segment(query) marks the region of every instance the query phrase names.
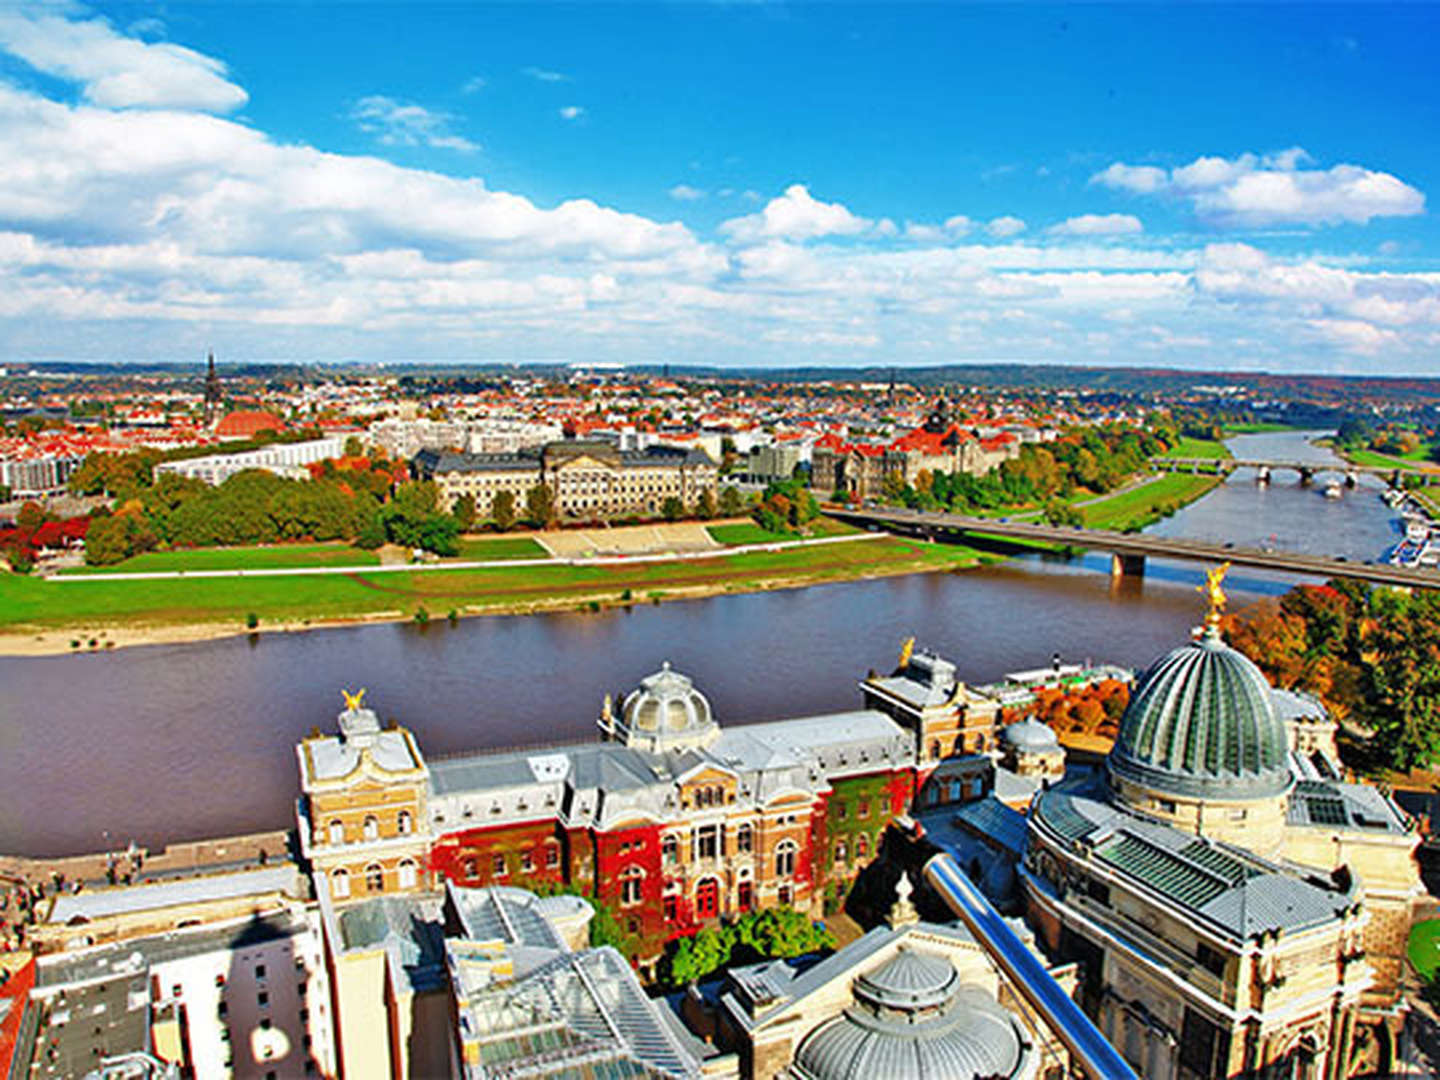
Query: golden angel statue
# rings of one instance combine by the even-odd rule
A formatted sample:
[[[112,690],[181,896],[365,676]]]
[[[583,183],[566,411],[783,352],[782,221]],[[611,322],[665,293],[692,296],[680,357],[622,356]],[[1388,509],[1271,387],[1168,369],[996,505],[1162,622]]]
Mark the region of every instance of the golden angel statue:
[[[363,702],[367,689],[362,687],[357,693],[352,693],[346,689],[342,688],[341,692],[346,704],[346,708],[348,712],[357,712],[363,708]]]
[[[902,670],[908,666],[915,646],[915,636],[910,636],[903,641],[898,663],[898,667]]]
[[[1224,578],[1231,565],[1228,561],[1207,571],[1205,584],[1196,587],[1196,591],[1206,594],[1209,604],[1207,623],[1212,625],[1217,624],[1227,604],[1227,597],[1221,586]]]

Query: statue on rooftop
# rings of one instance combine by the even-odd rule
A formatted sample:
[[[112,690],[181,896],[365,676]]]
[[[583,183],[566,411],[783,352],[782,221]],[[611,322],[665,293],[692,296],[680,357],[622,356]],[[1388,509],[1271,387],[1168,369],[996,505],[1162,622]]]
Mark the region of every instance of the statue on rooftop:
[[[1209,604],[1209,609],[1206,619],[1206,627],[1217,627],[1228,601],[1227,597],[1221,586],[1224,578],[1231,565],[1228,561],[1207,571],[1205,584],[1197,587],[1197,591],[1206,594]]]
[[[351,693],[348,689],[342,688],[341,692],[346,704],[346,712],[359,712],[363,707],[363,702],[367,689],[362,687],[357,693]]]
[[[915,638],[913,635],[906,638],[902,645],[898,665],[901,670],[905,669],[908,665],[912,656],[915,644]]]

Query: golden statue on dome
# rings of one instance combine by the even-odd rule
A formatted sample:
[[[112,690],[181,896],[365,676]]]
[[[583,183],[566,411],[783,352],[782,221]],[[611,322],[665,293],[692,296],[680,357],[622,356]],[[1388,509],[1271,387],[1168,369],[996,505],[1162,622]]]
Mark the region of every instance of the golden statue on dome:
[[[346,704],[346,708],[347,712],[359,712],[363,707],[363,702],[367,689],[362,687],[357,693],[351,693],[348,689],[342,688],[341,692]]]
[[[1221,618],[1228,601],[1227,597],[1221,586],[1224,578],[1232,563],[1228,561],[1207,571],[1205,584],[1196,587],[1196,591],[1206,594],[1209,604],[1209,608],[1206,620],[1207,627],[1218,627]]]

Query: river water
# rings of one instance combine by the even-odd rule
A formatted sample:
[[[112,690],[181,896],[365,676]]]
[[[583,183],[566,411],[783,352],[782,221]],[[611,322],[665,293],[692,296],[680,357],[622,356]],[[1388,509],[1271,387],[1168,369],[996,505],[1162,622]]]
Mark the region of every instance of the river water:
[[[981,682],[1061,656],[1139,666],[1185,639],[1201,613],[1198,566],[1152,560],[1144,578],[1111,582],[1107,557],[1088,556],[1069,562],[1029,556],[978,571],[924,575],[636,607],[630,611],[476,618],[426,627],[392,624],[40,658],[0,658],[0,852],[37,855],[83,852],[131,839],[147,844],[285,826],[291,822],[298,785],[294,743],[315,725],[331,730],[341,705],[340,687],[369,687],[368,704],[411,727],[429,756],[478,748],[589,737],[604,693],[622,694],[666,659],[698,682],[722,723],[751,722],[859,706],[857,683],[871,668],[890,668],[905,636],[952,658],[968,681]],[[1378,559],[1395,539],[1395,525],[1372,480],[1335,501],[1281,473],[1268,488],[1241,474],[1154,529],[1159,532]],[[1326,456],[1295,433],[1239,437],[1230,444],[1237,456]],[[1227,583],[1236,606],[1285,591],[1293,578],[1237,570]]]

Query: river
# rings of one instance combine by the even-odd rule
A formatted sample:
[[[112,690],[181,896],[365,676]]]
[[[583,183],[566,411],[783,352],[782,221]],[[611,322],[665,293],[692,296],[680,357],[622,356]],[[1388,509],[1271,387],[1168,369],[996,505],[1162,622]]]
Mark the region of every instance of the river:
[[[666,659],[697,681],[722,723],[750,722],[859,706],[857,683],[869,670],[890,668],[905,636],[954,659],[966,680],[981,682],[1061,656],[1141,666],[1185,638],[1201,613],[1198,566],[1152,560],[1145,578],[1111,582],[1107,558],[1089,556],[1069,562],[1030,557],[971,572],[913,576],[637,607],[628,611],[472,618],[455,624],[391,624],[37,658],[0,658],[0,852],[32,855],[74,854],[133,839],[145,844],[279,827],[291,823],[298,784],[294,743],[314,726],[333,730],[342,688],[365,686],[376,710],[409,726],[429,756],[477,748],[590,737],[604,693],[622,694]],[[1238,473],[1205,498],[1156,526],[1154,531],[1378,559],[1395,538],[1395,525],[1372,479],[1335,501],[1281,473],[1265,488]],[[1294,433],[1238,437],[1230,444],[1237,456],[1325,455]],[[1228,583],[1237,606],[1284,591],[1293,577],[1236,571]]]

